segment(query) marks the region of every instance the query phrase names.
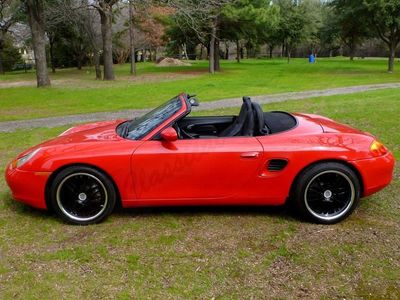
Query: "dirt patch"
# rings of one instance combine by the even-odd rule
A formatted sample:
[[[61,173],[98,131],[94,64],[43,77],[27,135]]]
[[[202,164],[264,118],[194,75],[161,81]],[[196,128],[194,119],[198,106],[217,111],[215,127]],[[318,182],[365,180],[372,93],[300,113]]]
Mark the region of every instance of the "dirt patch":
[[[36,81],[17,81],[15,82],[0,82],[0,88],[20,87],[29,86],[36,86]]]
[[[162,67],[179,66],[191,66],[191,64],[177,59],[166,57],[168,58],[165,58],[158,63],[157,66]]]
[[[85,88],[103,88],[108,86],[117,87],[122,87],[128,85],[133,85],[145,83],[164,82],[198,77],[202,72],[195,72],[191,73],[185,72],[170,72],[166,73],[145,74],[136,76],[120,76],[114,81],[90,80],[66,79],[68,80],[56,80],[52,81],[52,85],[58,87],[72,87],[81,89]]]
[[[201,72],[172,72],[157,74],[146,74],[139,76],[134,76],[122,77],[118,79],[136,83],[141,83],[162,82],[182,79],[193,78],[198,76],[205,72],[203,71]]]
[[[55,79],[51,80],[51,85],[54,87],[63,87],[68,88],[73,87],[74,89],[79,88],[103,88],[109,86],[115,87],[118,86],[125,86],[128,84],[135,84],[159,82],[165,82],[183,79],[194,78],[199,76],[207,72],[206,70],[192,71],[186,71],[159,73],[154,73],[146,74],[135,76],[120,76],[114,81],[108,81],[89,79],[86,80],[70,78],[68,79]],[[16,82],[0,82],[0,89],[2,88],[25,87],[36,86],[36,81],[18,81]]]

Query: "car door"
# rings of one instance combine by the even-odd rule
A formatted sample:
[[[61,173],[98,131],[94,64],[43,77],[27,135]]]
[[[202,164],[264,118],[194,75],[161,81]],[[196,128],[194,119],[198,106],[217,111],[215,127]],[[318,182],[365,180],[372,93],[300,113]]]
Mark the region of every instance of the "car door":
[[[207,199],[225,198],[236,195],[239,190],[246,186],[247,182],[255,179],[262,159],[262,146],[255,137],[231,137],[229,138],[191,139],[170,142],[153,140],[144,141],[133,154],[131,160],[131,167],[136,196],[138,200]]]

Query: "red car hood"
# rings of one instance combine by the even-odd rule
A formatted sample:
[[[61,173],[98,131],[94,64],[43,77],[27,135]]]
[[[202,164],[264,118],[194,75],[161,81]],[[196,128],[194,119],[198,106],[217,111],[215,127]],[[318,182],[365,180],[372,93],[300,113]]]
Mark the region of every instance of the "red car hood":
[[[42,143],[31,148],[22,153],[17,157],[20,157],[40,147],[45,147],[58,145],[71,144],[90,142],[119,141],[122,139],[116,132],[116,127],[125,120],[115,120],[113,121],[98,122],[75,126],[65,131],[55,138]]]
[[[65,131],[56,138],[49,142],[64,143],[64,142],[71,143],[91,142],[98,141],[105,141],[120,140],[121,138],[116,131],[116,127],[124,120],[116,120],[112,121],[98,122],[86,124],[73,127]]]
[[[319,115],[309,114],[300,114],[296,113],[295,115],[301,116],[306,118],[314,122],[319,124],[324,132],[327,133],[343,133],[368,134],[352,127],[337,122],[333,120]]]
[[[92,135],[98,133],[103,133],[97,137],[94,138],[104,140],[104,132],[105,134],[106,132],[108,137],[111,133],[112,130],[112,135],[116,135],[118,136],[115,131],[116,127],[125,120],[114,120],[112,121],[107,121],[97,122],[80,125],[73,127],[70,128],[59,135],[60,136],[83,135],[88,135],[86,134]]]

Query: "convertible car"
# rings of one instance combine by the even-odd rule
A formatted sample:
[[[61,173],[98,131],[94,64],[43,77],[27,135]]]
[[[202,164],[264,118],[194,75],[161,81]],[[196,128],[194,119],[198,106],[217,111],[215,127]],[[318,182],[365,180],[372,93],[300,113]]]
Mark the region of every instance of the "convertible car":
[[[357,205],[360,198],[368,196],[382,189],[391,182],[395,159],[389,150],[371,135],[321,116],[306,114],[293,114],[277,111],[263,112],[260,106],[244,96],[239,116],[188,116],[193,106],[199,105],[195,98],[186,94],[180,94],[159,107],[136,119],[101,122],[72,127],[53,139],[36,146],[22,153],[6,167],[6,178],[14,199],[41,209],[50,209],[67,222],[83,225],[100,222],[110,215],[117,203],[124,207],[190,205],[282,205],[288,203],[310,221],[326,224],[336,223],[350,215]]]

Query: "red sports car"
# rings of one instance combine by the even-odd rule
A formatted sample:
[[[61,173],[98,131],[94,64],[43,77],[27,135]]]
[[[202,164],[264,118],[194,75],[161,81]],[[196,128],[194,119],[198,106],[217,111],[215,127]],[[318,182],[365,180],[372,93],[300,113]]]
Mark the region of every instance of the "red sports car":
[[[181,94],[139,118],[134,119],[94,123],[70,128],[59,136],[25,151],[9,164],[6,170],[6,179],[15,199],[40,209],[52,209],[67,222],[83,225],[102,221],[111,213],[118,202],[124,207],[188,205],[282,205],[289,199],[307,219],[315,222],[329,224],[337,222],[349,216],[361,198],[379,191],[391,182],[394,165],[393,155],[371,135],[321,116],[306,114],[291,114],[279,111],[263,112],[260,106],[244,96],[239,116],[220,116],[190,117],[191,107],[199,105],[193,96]]]

